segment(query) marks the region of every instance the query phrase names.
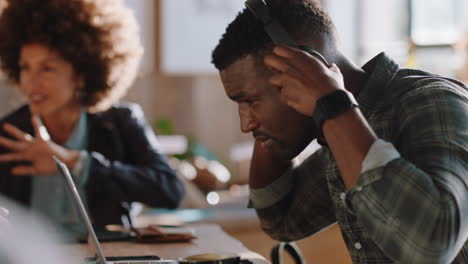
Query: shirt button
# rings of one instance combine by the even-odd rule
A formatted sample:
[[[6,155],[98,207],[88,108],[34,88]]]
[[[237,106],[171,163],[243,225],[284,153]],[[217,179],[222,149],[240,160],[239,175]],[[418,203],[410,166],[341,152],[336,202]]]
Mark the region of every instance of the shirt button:
[[[340,194],[340,198],[344,201],[346,199],[346,195],[344,192]]]
[[[354,245],[354,247],[358,250],[362,248],[362,245],[358,242],[357,241]]]

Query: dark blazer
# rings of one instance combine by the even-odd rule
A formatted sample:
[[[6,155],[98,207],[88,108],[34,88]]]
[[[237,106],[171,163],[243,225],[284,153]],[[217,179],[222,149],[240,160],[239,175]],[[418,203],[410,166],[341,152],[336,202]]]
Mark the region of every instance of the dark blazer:
[[[109,110],[95,114],[88,114],[88,144],[87,149],[91,157],[90,172],[85,188],[87,194],[88,208],[95,225],[99,227],[109,224],[121,224],[121,216],[124,212],[121,206],[121,202],[131,202],[136,201],[144,203],[152,207],[173,208],[177,207],[184,194],[184,189],[175,172],[168,166],[166,158],[158,152],[158,145],[156,137],[152,129],[146,121],[142,109],[136,104],[127,103],[113,106]],[[26,206],[31,204],[31,176],[20,177],[11,175],[10,171],[15,163],[0,163],[0,192]],[[0,135],[11,138],[2,128],[5,121],[34,136],[34,130],[31,124],[31,114],[28,106],[24,106],[0,120]],[[0,148],[0,153],[8,152],[5,148]]]

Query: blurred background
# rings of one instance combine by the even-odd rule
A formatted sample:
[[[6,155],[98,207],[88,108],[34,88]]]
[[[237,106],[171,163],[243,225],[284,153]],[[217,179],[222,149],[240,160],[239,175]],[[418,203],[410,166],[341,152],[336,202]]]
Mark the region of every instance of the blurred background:
[[[248,247],[266,256],[274,242],[261,232],[254,211],[246,208],[248,194],[247,181],[253,138],[240,132],[236,105],[226,97],[218,73],[210,63],[212,51],[227,25],[243,7],[243,0],[126,0],[127,5],[133,9],[139,21],[145,52],[137,80],[124,100],[140,103],[148,119],[158,134],[163,152],[170,157],[171,164],[185,181],[188,194],[181,209],[174,211],[167,211],[145,208],[143,204],[139,213],[154,217],[163,222],[215,222],[220,224],[231,234],[242,241]],[[335,21],[344,53],[360,65],[379,53],[384,51],[398,61],[402,67],[418,68],[468,82],[468,0],[321,0],[322,4]],[[311,263],[350,263],[337,227],[333,226],[320,234],[299,243]],[[5,115],[20,105],[24,101],[0,75],[0,115]],[[305,157],[318,148],[314,142],[299,158]]]

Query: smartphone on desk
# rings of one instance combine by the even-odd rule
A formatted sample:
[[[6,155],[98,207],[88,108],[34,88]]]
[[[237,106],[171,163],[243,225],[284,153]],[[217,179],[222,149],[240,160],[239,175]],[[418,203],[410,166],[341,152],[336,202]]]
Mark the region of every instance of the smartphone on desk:
[[[134,238],[134,237],[135,236],[128,232],[122,231],[111,231],[103,229],[100,229],[96,230],[96,235],[99,241],[102,242],[123,241],[128,241]],[[74,236],[74,239],[70,239],[69,243],[70,242],[87,243],[88,241],[88,235],[86,234],[81,234]]]

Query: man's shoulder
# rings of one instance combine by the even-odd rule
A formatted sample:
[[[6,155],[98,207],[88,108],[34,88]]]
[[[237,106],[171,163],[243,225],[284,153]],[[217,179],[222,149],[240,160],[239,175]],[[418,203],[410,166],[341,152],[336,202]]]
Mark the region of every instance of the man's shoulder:
[[[468,95],[468,89],[464,84],[457,80],[420,70],[403,68],[399,70],[392,83],[392,102],[404,100],[405,98],[417,96],[428,96],[435,93],[452,93],[467,97]]]
[[[421,87],[428,86],[433,86],[436,84],[441,87],[456,87],[457,89],[467,91],[467,87],[461,82],[455,79],[450,78],[442,76],[428,72],[420,70],[412,69],[407,69],[403,68],[398,71],[398,75],[394,78],[396,83],[401,85],[406,84],[413,89],[417,89]]]

